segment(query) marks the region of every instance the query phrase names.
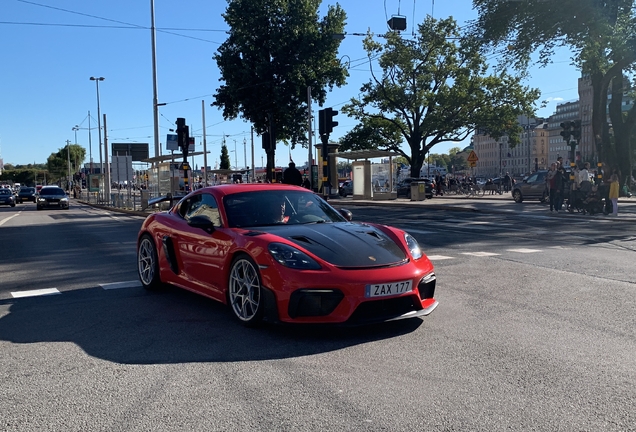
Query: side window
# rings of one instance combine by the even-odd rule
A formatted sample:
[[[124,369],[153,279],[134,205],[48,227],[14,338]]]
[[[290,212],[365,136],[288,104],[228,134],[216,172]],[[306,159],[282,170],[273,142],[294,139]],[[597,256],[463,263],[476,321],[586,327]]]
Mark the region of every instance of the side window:
[[[527,183],[533,183],[537,181],[538,175],[539,174],[535,174],[531,176],[530,176],[527,181]]]
[[[206,193],[202,193],[192,197],[192,200],[184,217],[187,220],[195,216],[205,216],[218,228],[221,224],[217,202],[211,194]]]
[[[190,216],[193,209],[199,205],[201,198],[201,194],[195,195],[183,201],[179,206],[179,213],[184,219],[188,220]]]

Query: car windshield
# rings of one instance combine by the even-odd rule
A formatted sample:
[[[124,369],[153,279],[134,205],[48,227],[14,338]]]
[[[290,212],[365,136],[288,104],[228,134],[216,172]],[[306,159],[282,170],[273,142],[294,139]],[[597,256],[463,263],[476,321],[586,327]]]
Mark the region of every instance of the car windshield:
[[[343,216],[320,197],[311,192],[279,190],[269,190],[238,193],[226,196],[223,200],[229,226],[243,228],[272,225],[285,224],[289,225],[298,224],[336,222],[346,222]]]
[[[35,189],[33,188],[21,188],[20,192],[23,193],[34,193],[35,191]]]
[[[9,195],[11,194],[10,190],[6,189],[0,189],[0,195]]]
[[[63,189],[59,188],[44,188],[40,190],[40,194],[43,195],[65,195],[65,193]]]

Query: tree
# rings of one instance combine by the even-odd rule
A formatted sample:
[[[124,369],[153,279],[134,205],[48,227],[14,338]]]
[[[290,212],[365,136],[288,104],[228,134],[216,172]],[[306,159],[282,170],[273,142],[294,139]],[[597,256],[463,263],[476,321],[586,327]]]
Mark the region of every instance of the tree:
[[[223,83],[217,90],[213,105],[223,109],[224,119],[234,119],[240,116],[252,123],[259,134],[270,132],[274,135],[274,143],[279,140],[289,141],[293,149],[297,143],[305,144],[307,130],[307,87],[311,86],[311,97],[321,105],[325,103],[327,87],[342,86],[348,73],[337,58],[337,52],[340,42],[332,35],[344,33],[345,13],[338,5],[329,7],[326,16],[318,21],[318,9],[322,0],[229,0],[227,9],[223,16],[230,27],[228,39],[221,45],[214,57],[220,70]],[[275,147],[266,149],[268,160],[268,180],[270,178],[274,162]]]
[[[519,115],[533,112],[533,103],[538,97],[538,91],[521,86],[521,78],[509,76],[505,71],[493,76],[487,73],[488,66],[480,51],[480,44],[471,38],[461,37],[456,22],[451,18],[437,21],[429,16],[419,27],[414,40],[406,40],[396,33],[387,34],[384,46],[374,41],[370,34],[363,43],[370,58],[377,56],[382,73],[379,77],[372,68],[372,79],[361,87],[361,99],[352,98],[350,104],[343,106],[343,111],[360,120],[377,119],[391,123],[399,130],[409,147],[409,154],[396,144],[387,145],[385,149],[398,152],[407,158],[411,166],[411,176],[417,177],[426,155],[435,145],[444,142],[465,140],[477,127],[487,129],[492,137],[510,136],[514,146],[517,142],[521,128],[516,121]]]
[[[597,158],[621,167],[621,172],[630,171],[630,136],[635,124],[636,111],[632,107],[628,116],[610,105],[609,114],[613,126],[614,138],[610,137],[610,129],[607,120],[608,92],[612,93],[612,101],[616,107],[623,99],[623,74],[628,71],[633,72],[636,55],[636,11],[633,0],[564,0],[547,2],[543,0],[527,0],[523,2],[502,2],[498,0],[472,0],[479,16],[474,27],[477,35],[496,44],[504,44],[508,47],[502,53],[505,64],[513,64],[519,70],[526,70],[533,52],[539,52],[539,64],[548,65],[556,47],[568,47],[571,51],[574,64],[590,79],[593,90],[592,127],[596,148]]]
[[[222,146],[221,150],[220,161],[220,169],[230,169],[230,164],[231,166],[228,150],[226,145],[225,142]]]
[[[86,149],[78,144],[70,144],[59,149],[57,153],[52,153],[47,159],[47,168],[51,181],[55,181],[68,176],[69,167],[68,163],[70,160],[70,167],[71,173],[79,172],[79,167],[84,162],[86,155]]]
[[[400,131],[395,124],[379,118],[366,117],[350,131],[339,140],[340,146],[338,151],[353,151],[358,150],[386,148],[394,146],[399,146],[402,142],[402,136]]]

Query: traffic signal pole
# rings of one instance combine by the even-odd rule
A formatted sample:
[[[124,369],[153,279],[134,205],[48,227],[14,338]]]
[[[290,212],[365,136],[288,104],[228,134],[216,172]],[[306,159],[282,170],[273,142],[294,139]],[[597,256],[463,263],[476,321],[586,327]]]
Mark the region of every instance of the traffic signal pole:
[[[323,195],[327,198],[331,193],[331,185],[329,177],[330,172],[329,167],[328,143],[330,134],[333,130],[333,128],[339,124],[332,119],[339,113],[331,108],[326,108],[319,111],[319,133],[321,138],[322,144],[323,174]]]

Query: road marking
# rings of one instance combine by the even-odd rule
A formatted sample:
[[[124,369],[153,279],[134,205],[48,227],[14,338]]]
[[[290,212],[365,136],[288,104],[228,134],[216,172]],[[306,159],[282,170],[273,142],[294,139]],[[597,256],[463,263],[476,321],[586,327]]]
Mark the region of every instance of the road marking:
[[[22,211],[19,212],[11,216],[0,221],[0,226],[7,222],[13,218],[19,215]]]
[[[519,248],[521,249],[508,249],[507,251],[511,252],[524,253],[532,253],[541,252],[541,250],[529,249],[523,248]]]
[[[437,232],[433,231],[430,231],[422,230],[407,228],[406,231],[410,233],[411,232],[419,234],[433,234]]]
[[[140,287],[142,286],[140,282],[136,280],[132,281],[120,282],[114,283],[100,284],[101,287],[105,290],[119,289],[130,288],[135,288]]]
[[[479,257],[487,257],[493,256],[497,256],[501,255],[497,253],[483,252],[464,252],[466,253],[462,253],[462,255],[467,255]]]
[[[431,255],[427,257],[430,258],[428,259],[434,261],[437,260],[441,260],[454,259],[454,257],[439,255]]]
[[[31,297],[49,295],[60,294],[57,288],[50,288],[46,289],[31,290],[25,291],[11,292],[11,295],[15,298]]]

